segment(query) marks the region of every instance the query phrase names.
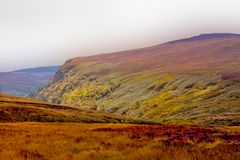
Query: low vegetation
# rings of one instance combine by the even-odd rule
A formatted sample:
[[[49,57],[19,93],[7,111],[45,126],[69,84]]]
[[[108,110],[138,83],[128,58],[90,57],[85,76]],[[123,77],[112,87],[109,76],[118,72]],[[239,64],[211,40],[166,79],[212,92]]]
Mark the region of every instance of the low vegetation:
[[[217,128],[203,128],[187,126],[165,125],[144,125],[122,124],[96,124],[48,123],[31,123],[8,123],[0,124],[0,159],[8,160],[12,159],[21,160],[48,160],[52,159],[57,160],[84,160],[88,159],[101,160],[150,160],[157,160],[161,159],[168,160],[190,160],[194,159],[199,160],[205,159],[218,160],[236,160],[240,159],[240,138],[239,127]]]
[[[239,61],[240,39],[238,35],[216,35],[204,35],[156,46],[110,54],[106,54],[68,60],[57,72],[52,81],[36,93],[31,96],[47,102],[23,98],[19,98],[0,94],[0,159],[9,160],[13,159],[20,160],[75,160],[85,160],[89,159],[98,160],[157,160],[161,159],[168,160],[240,160],[240,85],[239,81],[240,65]]]
[[[174,159],[179,160],[205,159],[228,160],[236,160],[240,158],[240,128],[236,126],[234,127],[213,127],[209,128],[191,124],[187,125],[165,124],[156,124],[134,119],[116,115],[87,110],[68,107],[60,105],[55,105],[30,99],[16,97],[0,94],[0,123],[0,152],[0,159],[9,160],[15,159],[18,160],[66,160],[70,159],[83,160],[89,159],[100,160],[150,160],[148,159],[157,160],[159,159],[170,160]]]
[[[239,125],[240,119],[240,106],[240,85],[237,83],[229,81],[222,81],[219,76],[207,76],[200,75],[178,74],[171,73],[167,74],[151,72],[145,73],[116,77],[113,74],[111,80],[109,80],[111,76],[94,78],[94,76],[85,77],[77,73],[71,76],[71,83],[68,78],[59,83],[53,85],[44,90],[44,92],[40,92],[42,99],[52,102],[77,107],[100,111],[113,113],[160,122],[195,122],[200,124],[213,125]],[[209,117],[217,117],[217,119],[213,119]],[[61,90],[54,90],[55,87]],[[53,92],[56,94],[48,94]]]
[[[55,105],[25,98],[21,98],[0,94],[0,122],[26,122],[24,121],[33,122],[73,122],[96,123],[147,123],[147,122],[122,116],[111,114],[95,112],[95,111],[80,109],[63,106],[59,105]]]

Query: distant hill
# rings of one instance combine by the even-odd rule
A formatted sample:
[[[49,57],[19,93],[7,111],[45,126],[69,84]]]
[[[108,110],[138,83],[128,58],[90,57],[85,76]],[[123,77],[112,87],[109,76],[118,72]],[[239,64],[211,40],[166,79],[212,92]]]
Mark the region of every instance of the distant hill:
[[[31,93],[44,86],[54,75],[57,70],[58,70],[59,66],[52,66],[48,67],[43,67],[24,69],[11,72],[4,72],[0,73],[0,92],[2,93],[6,93],[11,95],[22,96],[26,96]]]
[[[0,122],[23,122],[27,121],[32,122],[73,122],[96,123],[145,123],[142,121],[133,119],[122,116],[114,115],[112,114],[100,113],[93,111],[73,108],[65,106],[55,105],[48,103],[43,102],[24,98],[10,96],[4,94],[0,94]]]
[[[102,54],[91,56],[74,58],[69,60],[59,69],[51,82],[44,88],[34,95],[35,98],[59,104],[65,104],[103,111],[164,122],[172,121],[176,122],[193,121],[204,124],[235,125],[239,125],[240,121],[240,36],[235,34],[204,34],[190,38],[175,41],[150,47],[143,48],[107,54]]]
[[[39,67],[33,68],[23,69],[14,71],[12,72],[17,72],[32,73],[51,73],[56,72],[59,68],[61,66],[49,66],[45,67]]]

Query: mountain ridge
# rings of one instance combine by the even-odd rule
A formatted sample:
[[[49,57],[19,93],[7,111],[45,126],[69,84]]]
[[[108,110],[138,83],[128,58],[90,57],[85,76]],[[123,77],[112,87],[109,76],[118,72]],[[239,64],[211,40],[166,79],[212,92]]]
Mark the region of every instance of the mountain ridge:
[[[203,33],[205,34],[201,34],[197,36],[189,37],[191,38],[186,38],[178,40],[176,40],[164,43],[165,44],[172,44],[182,42],[189,42],[203,40],[209,39],[220,38],[227,38],[236,37],[240,37],[240,34],[230,33]]]
[[[205,124],[225,124],[232,125],[238,123],[240,108],[240,87],[239,83],[240,63],[240,37],[236,36],[206,39],[199,41],[193,41],[186,43],[165,44],[144,48],[113,53],[114,54],[106,54],[74,58],[67,61],[58,71],[51,82],[32,97],[51,102],[89,108],[96,110],[101,110],[109,112],[147,119],[161,121],[198,121]],[[223,114],[230,115],[224,118]]]

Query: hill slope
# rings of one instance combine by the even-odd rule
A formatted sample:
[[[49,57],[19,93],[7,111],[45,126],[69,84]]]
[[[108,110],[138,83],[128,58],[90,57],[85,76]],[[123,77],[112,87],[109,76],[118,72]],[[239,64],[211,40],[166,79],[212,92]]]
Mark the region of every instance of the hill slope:
[[[143,123],[143,121],[136,120],[122,116],[113,115],[113,114],[98,113],[94,111],[79,109],[47,103],[29,99],[16,97],[0,94],[0,122],[23,122],[27,121],[32,122],[75,122],[94,123]]]
[[[208,34],[192,38],[150,47],[108,54],[102,54],[93,56],[74,58],[67,61],[59,70],[51,83],[37,93],[34,97],[43,100],[55,103],[82,106],[92,109],[104,111],[159,121],[195,121],[206,124],[216,124],[239,125],[240,117],[240,83],[240,36],[232,34]]]
[[[47,83],[54,75],[57,70],[58,70],[59,66],[52,66],[48,67],[44,67],[32,68],[14,71],[12,72],[6,72],[0,73],[0,92],[18,96],[26,96],[31,93],[37,90],[38,88],[43,87],[43,85]]]

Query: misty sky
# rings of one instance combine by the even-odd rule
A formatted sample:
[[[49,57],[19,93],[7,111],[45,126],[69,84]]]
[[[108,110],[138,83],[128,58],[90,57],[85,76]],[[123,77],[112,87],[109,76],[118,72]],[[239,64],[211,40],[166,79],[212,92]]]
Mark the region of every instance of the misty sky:
[[[240,0],[0,0],[0,71],[8,71],[23,68],[61,64],[65,62],[69,58],[136,48],[144,47],[162,43],[171,40],[188,37],[202,33],[225,32],[240,33]]]

